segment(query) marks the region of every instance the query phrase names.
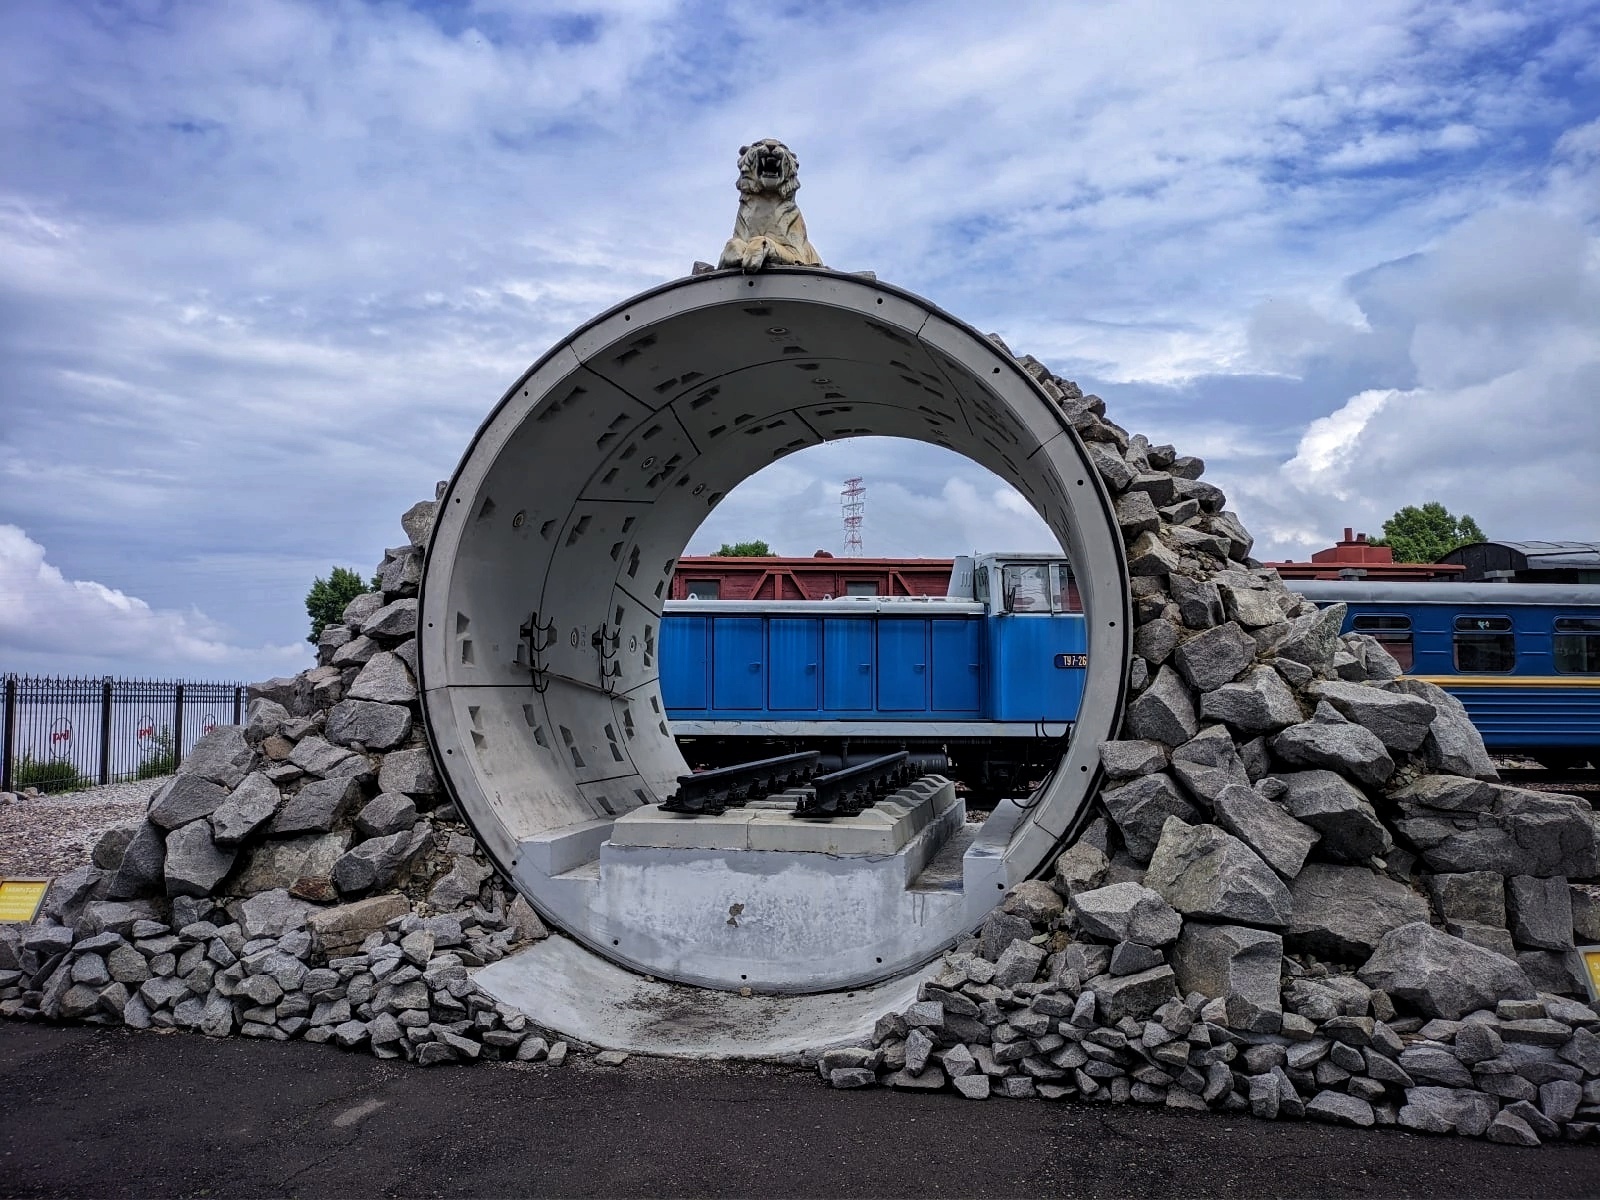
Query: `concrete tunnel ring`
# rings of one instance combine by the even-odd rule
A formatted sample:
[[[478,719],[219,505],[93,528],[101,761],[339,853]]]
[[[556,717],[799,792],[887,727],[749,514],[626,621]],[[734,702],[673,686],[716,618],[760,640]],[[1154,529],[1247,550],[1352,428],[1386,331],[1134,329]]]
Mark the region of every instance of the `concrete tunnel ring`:
[[[966,912],[917,929],[880,931],[838,948],[806,942],[792,964],[773,948],[749,963],[672,944],[649,913],[607,911],[582,889],[614,816],[666,797],[684,766],[665,719],[656,673],[658,623],[676,559],[710,510],[743,479],[804,446],[868,434],[906,437],[945,446],[992,470],[1029,500],[1068,551],[1084,599],[1090,664],[1079,721],[1062,762],[1029,806],[1002,805],[984,828],[1000,887],[1048,868],[1051,854],[1080,823],[1100,780],[1098,745],[1120,725],[1131,645],[1129,582],[1111,497],[1060,408],[1002,347],[910,292],[858,276],[794,267],[755,274],[720,272],[683,279],[643,293],[599,316],[556,345],[512,386],[480,427],[440,501],[420,591],[418,670],[423,714],[445,788],[492,859],[541,915],[597,953],[638,972],[702,986],[798,992],[836,991],[902,975],[930,961],[995,903],[998,893],[966,897]]]

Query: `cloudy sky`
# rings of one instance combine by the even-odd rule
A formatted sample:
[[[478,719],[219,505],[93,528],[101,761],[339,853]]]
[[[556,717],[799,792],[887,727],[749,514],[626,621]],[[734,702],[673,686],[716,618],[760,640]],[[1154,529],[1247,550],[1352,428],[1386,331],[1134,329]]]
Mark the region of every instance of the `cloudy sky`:
[[[397,515],[450,474],[472,431],[508,384],[558,338],[606,307],[716,255],[734,217],[733,156],[743,141],[778,135],[799,153],[810,234],[827,262],[906,286],[1104,396],[1120,424],[1204,457],[1268,557],[1304,557],[1349,525],[1375,531],[1398,506],[1438,499],[1500,538],[1600,536],[1600,5],[1570,1],[1346,0],[988,4],[852,0],[726,5],[639,0],[585,3],[8,0],[0,18],[0,670],[254,678],[308,665],[304,591],[335,563],[368,571],[401,535]],[[838,489],[847,474],[867,477],[867,552],[923,555],[1050,544],[1042,524],[991,475],[925,448],[879,440],[823,446],[775,465],[731,494],[689,548],[760,536],[788,554],[839,547]]]

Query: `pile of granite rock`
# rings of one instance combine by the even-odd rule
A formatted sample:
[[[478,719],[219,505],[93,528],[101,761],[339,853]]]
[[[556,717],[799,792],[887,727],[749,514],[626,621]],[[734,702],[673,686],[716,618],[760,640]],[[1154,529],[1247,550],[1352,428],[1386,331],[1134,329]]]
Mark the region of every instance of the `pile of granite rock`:
[[[1127,549],[1136,623],[1129,700],[1121,738],[1101,745],[1107,779],[1096,820],[1056,864],[1053,880],[1020,884],[975,938],[950,956],[917,1005],[880,1025],[876,1047],[835,1050],[821,1065],[835,1085],[953,1086],[965,1094],[1107,1098],[1482,1135],[1529,1144],[1559,1134],[1587,1138],[1600,1120],[1600,1015],[1572,997],[1585,992],[1573,937],[1600,941],[1600,916],[1581,881],[1600,875],[1595,812],[1580,798],[1503,786],[1461,704],[1433,685],[1408,678],[1374,638],[1340,634],[1343,605],[1319,611],[1248,557],[1252,541],[1196,460],[1128,434],[1105,418],[1103,403],[1026,358],[1021,361],[1074,422],[1113,497]]]
[[[1155,889],[1133,881],[1107,884],[1108,864],[1088,851],[1097,833],[1063,858],[1053,880],[1020,883],[977,935],[945,956],[940,972],[920,988],[918,1002],[879,1021],[871,1046],[828,1049],[817,1057],[818,1071],[837,1088],[883,1084],[902,1089],[951,1089],[971,1099],[1036,1097],[1140,1104],[1468,1135],[1530,1147],[1548,1139],[1594,1140],[1600,1125],[1600,1013],[1580,1001],[1530,989],[1511,960],[1463,942],[1421,920],[1392,928],[1357,970],[1304,953],[1283,956],[1275,932],[1187,919]]]
[[[561,1061],[567,1053],[519,1014],[478,991],[468,972],[548,933],[530,907],[501,881],[442,792],[418,718],[415,661],[416,592],[434,505],[423,502],[402,518],[410,544],[388,552],[380,569],[381,591],[358,596],[322,634],[316,669],[252,687],[246,726],[217,728],[202,739],[171,781],[154,794],[145,817],[102,835],[88,864],[57,878],[32,926],[0,925],[0,1015],[196,1030],[208,1034],[326,1042],[426,1064],[482,1058]]]
[[[39,923],[0,940],[0,979],[10,979],[16,996],[0,1004],[3,1015],[49,1018],[283,1040],[295,1038],[429,1064],[483,1059],[562,1062],[566,1044],[551,1045],[522,1015],[480,992],[469,978],[468,967],[507,951],[522,932],[496,912],[418,916],[403,895],[385,895],[330,908],[317,908],[275,888],[224,906],[206,898],[174,897],[169,906],[153,901],[87,901],[69,923]]]

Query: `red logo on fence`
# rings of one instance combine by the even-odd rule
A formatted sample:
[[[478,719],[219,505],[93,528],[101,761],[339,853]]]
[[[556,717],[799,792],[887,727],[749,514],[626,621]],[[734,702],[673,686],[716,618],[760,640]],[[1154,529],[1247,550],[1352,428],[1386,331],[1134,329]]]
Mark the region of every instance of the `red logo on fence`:
[[[52,751],[64,751],[70,748],[72,733],[72,726],[69,719],[64,717],[56,720],[52,726],[49,736],[49,740]]]
[[[203,720],[201,726],[202,734],[208,734],[216,728],[218,723],[214,715],[208,713]]]
[[[149,749],[153,744],[156,733],[156,726],[153,718],[147,715],[140,718],[135,731],[137,747],[142,751]]]

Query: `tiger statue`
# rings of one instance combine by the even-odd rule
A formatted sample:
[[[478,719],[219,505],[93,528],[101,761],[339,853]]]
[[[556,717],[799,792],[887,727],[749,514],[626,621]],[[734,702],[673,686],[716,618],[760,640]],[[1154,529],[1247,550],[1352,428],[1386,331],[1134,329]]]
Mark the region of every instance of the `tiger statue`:
[[[799,188],[797,157],[782,143],[769,137],[740,149],[738,188],[740,200],[733,236],[726,243],[718,264],[720,268],[739,268],[748,273],[760,270],[769,265],[823,266],[822,261],[809,241],[804,220],[792,197]]]

